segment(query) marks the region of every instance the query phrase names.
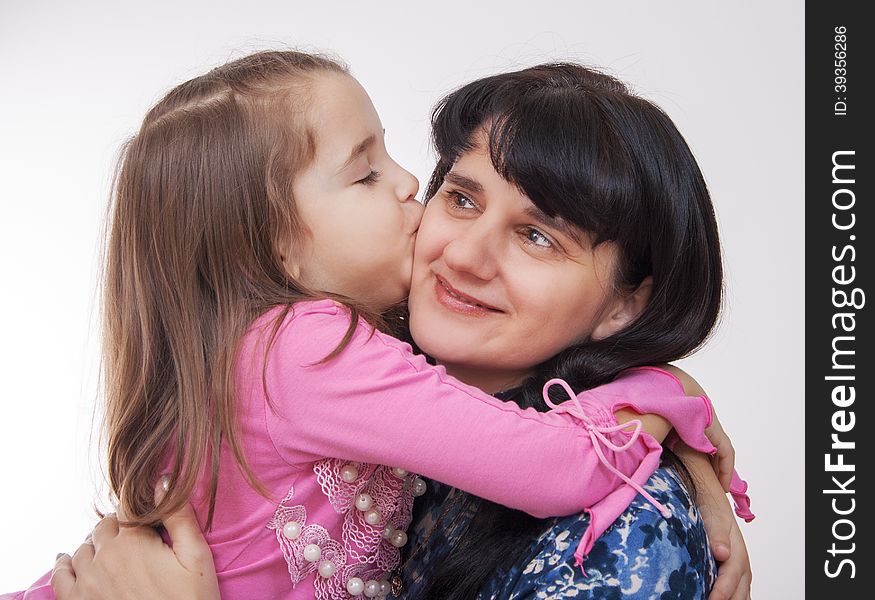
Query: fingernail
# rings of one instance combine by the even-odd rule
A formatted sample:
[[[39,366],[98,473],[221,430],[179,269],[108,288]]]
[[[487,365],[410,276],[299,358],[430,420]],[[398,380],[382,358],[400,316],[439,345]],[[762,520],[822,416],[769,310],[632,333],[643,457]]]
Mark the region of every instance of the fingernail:
[[[64,556],[64,553],[58,553],[56,556],[56,561],[57,561],[62,557]]]

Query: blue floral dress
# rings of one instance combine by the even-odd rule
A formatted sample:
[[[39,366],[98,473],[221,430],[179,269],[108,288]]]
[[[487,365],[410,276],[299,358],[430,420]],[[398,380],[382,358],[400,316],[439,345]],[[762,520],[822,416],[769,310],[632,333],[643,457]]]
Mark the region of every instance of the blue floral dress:
[[[574,551],[587,526],[589,517],[585,514],[545,520],[543,531],[509,570],[496,573],[481,589],[477,599],[546,600],[574,598],[600,600],[705,600],[716,576],[716,568],[700,516],[687,491],[672,468],[662,466],[649,480],[645,488],[673,513],[667,520],[639,494],[630,506],[596,542],[584,563],[585,575],[579,567],[574,567]],[[480,499],[431,481],[430,490],[410,531],[411,558],[403,565],[404,588],[401,598],[418,598],[426,583],[430,564],[435,564],[450,552],[479,506]],[[427,546],[418,547],[427,535]]]

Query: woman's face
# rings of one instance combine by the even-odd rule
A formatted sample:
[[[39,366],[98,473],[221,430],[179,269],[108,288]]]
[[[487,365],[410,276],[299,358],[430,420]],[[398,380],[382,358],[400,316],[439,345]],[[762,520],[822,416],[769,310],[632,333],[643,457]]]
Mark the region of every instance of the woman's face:
[[[535,366],[575,343],[612,333],[613,296],[610,290],[617,250],[608,242],[592,248],[588,238],[580,229],[542,213],[517,187],[499,177],[481,143],[458,159],[435,196],[428,202],[417,239],[409,304],[411,334],[420,348],[446,366],[451,374],[490,393],[519,384]]]
[[[414,198],[419,186],[416,178],[397,164],[386,151],[382,124],[366,92],[356,80],[346,75],[328,74],[317,79],[312,90],[314,98],[311,119],[317,133],[315,158],[311,166],[296,177],[293,188],[297,211],[308,232],[304,239],[285,252],[287,269],[309,288],[348,296],[378,311],[401,301],[408,295],[415,235],[424,207]]]

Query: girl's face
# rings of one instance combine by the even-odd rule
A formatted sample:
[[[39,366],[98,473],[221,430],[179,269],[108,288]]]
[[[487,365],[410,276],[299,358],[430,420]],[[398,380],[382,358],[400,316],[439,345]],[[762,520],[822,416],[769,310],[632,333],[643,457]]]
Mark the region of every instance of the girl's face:
[[[499,176],[484,149],[482,142],[459,158],[426,208],[417,241],[409,303],[411,333],[419,348],[444,364],[452,375],[492,393],[519,384],[535,366],[571,345],[591,337],[602,338],[625,325],[623,302],[610,292],[617,250],[609,242],[592,249],[586,234],[574,226],[544,214],[516,187]]]
[[[296,177],[292,188],[298,213],[308,232],[295,248],[283,253],[288,271],[309,288],[344,295],[378,311],[405,299],[409,290],[414,242],[424,207],[414,198],[419,188],[416,178],[397,164],[386,151],[382,124],[366,92],[354,78],[345,75],[325,74],[314,83],[311,117],[316,136],[316,154],[312,165]]]

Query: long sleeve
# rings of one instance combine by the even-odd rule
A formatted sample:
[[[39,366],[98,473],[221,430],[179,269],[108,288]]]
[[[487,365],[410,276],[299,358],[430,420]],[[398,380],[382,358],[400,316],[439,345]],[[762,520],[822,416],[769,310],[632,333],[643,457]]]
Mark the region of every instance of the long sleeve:
[[[336,357],[323,362],[344,336],[350,323],[346,311],[330,301],[297,304],[280,327],[269,352],[264,374],[271,407],[267,412],[267,426],[276,450],[290,466],[324,457],[398,466],[538,517],[572,514],[593,505],[624,483],[600,462],[585,424],[577,417],[562,410],[543,413],[502,402],[447,375],[443,367],[430,365],[406,344],[359,323],[347,347]],[[624,453],[604,449],[605,457],[625,475],[649,476],[658,466],[658,444],[649,435],[642,435],[634,446]],[[597,408],[615,403],[619,383],[585,391],[586,404]],[[256,367],[248,377],[252,391],[262,386],[261,369]],[[684,398],[670,382],[657,393],[680,400]],[[620,445],[629,438],[626,433],[609,434]],[[263,357],[263,346],[251,349]],[[645,387],[634,393],[653,393]],[[654,378],[657,387],[664,378]],[[257,366],[259,361],[243,361]]]
[[[0,600],[53,600],[55,597],[51,585],[51,580],[52,572],[50,571],[41,577],[25,591],[0,594]]]

